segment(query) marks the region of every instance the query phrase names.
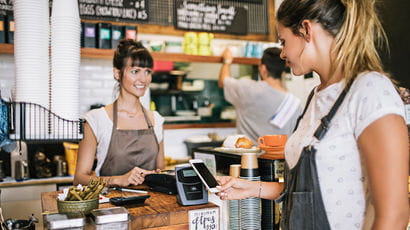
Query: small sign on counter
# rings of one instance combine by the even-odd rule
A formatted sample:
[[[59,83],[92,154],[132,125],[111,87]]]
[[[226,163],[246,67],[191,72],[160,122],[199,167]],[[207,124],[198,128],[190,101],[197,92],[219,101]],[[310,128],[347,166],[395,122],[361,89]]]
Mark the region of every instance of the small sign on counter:
[[[247,27],[248,17],[247,9],[243,7],[215,4],[200,2],[194,2],[183,0],[175,0],[174,15],[174,24],[175,28],[179,29],[195,31],[201,31],[225,33],[243,35],[247,34],[248,26]]]
[[[193,210],[189,211],[189,229],[202,230],[208,230],[219,229],[219,209],[217,208],[210,208],[206,209],[201,209]]]

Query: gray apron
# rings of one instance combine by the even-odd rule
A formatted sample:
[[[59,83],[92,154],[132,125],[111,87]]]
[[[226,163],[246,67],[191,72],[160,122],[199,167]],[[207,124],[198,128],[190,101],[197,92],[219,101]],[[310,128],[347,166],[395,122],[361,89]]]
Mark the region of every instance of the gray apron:
[[[113,123],[112,134],[106,158],[100,170],[100,176],[111,176],[122,175],[128,172],[136,166],[147,170],[152,170],[156,169],[156,161],[159,150],[159,145],[152,124],[148,118],[145,110],[141,104],[141,106],[145,119],[148,125],[148,129],[138,130],[123,130],[117,129],[117,101],[115,101],[113,105]]]
[[[282,202],[281,229],[284,230],[331,230],[322,198],[315,159],[316,151],[313,145],[308,145],[303,148],[301,155],[296,165],[291,170],[285,163],[285,187],[281,195],[276,201]],[[324,137],[329,128],[330,122],[340,105],[342,103],[350,85],[348,85],[339,96],[329,113],[321,119],[321,123],[314,133],[314,137],[319,141]],[[306,111],[315,90],[312,90],[302,115],[298,119],[296,127]]]

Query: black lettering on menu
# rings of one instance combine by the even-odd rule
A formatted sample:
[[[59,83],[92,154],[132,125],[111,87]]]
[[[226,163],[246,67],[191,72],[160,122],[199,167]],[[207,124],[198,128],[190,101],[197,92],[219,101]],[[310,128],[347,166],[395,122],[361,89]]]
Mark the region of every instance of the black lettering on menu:
[[[149,15],[147,0],[78,0],[79,2],[80,17],[84,19],[106,20],[113,21],[127,21],[131,22],[140,21],[148,21]]]
[[[184,0],[175,0],[175,9],[174,13],[175,17],[175,23],[174,25],[177,29],[190,30],[236,34],[247,34],[247,10],[243,7],[232,6],[199,2],[192,2]]]
[[[0,15],[12,15],[13,13],[13,0],[0,0]]]

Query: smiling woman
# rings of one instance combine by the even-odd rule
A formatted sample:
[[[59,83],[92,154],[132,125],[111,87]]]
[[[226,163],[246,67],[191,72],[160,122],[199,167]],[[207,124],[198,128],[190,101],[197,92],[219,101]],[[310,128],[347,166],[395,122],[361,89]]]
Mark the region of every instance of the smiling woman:
[[[152,173],[164,168],[164,156],[162,134],[162,127],[164,120],[156,111],[149,111],[142,106],[140,99],[145,93],[152,79],[153,60],[149,51],[138,42],[131,40],[121,40],[114,54],[113,67],[114,78],[117,82],[118,96],[115,102],[102,108],[89,111],[85,116],[86,122],[84,129],[84,137],[80,144],[74,183],[86,184],[93,173],[92,168],[95,157],[98,161],[95,170],[96,175],[104,178],[109,186],[125,186],[141,184],[144,180],[145,175]]]

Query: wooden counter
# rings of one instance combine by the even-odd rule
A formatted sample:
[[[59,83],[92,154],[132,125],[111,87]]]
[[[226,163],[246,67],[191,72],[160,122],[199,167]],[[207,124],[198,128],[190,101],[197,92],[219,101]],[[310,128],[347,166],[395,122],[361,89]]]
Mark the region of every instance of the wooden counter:
[[[186,206],[179,205],[176,200],[176,195],[168,195],[161,193],[149,191],[151,197],[145,201],[145,205],[138,205],[131,207],[127,207],[131,217],[131,225],[130,229],[168,229],[166,230],[176,229],[180,230],[189,228],[188,220],[189,221],[188,211],[193,210],[211,208],[220,208],[216,204],[210,203],[202,205]],[[56,198],[59,191],[54,192],[46,192],[41,194],[41,203],[43,212],[57,212],[57,207]],[[134,193],[115,191],[110,191],[106,196],[108,197],[137,195]],[[113,205],[109,203],[99,204],[99,208],[104,208],[113,207]]]

